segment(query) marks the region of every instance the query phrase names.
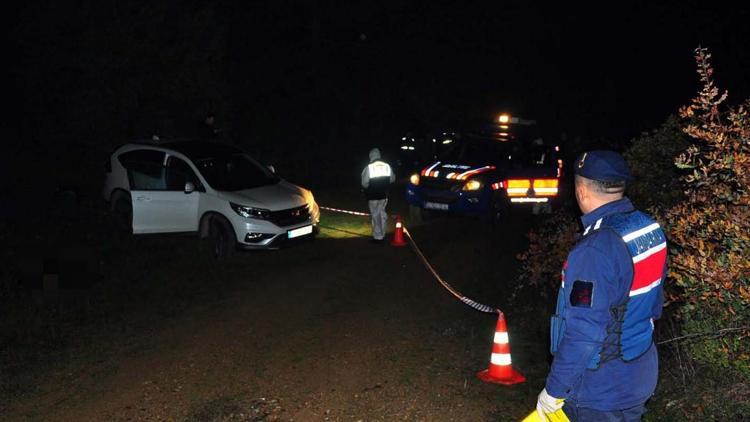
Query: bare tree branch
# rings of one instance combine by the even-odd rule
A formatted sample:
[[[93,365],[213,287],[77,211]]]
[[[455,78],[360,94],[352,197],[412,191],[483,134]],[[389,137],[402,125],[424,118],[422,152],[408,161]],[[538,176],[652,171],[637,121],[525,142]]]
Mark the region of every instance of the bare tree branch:
[[[728,328],[723,329],[713,332],[695,333],[677,337],[659,342],[656,344],[661,345],[684,340],[699,337],[703,337],[710,336],[713,338],[720,337],[733,332],[746,331],[750,331],[750,326],[742,326],[744,327]]]

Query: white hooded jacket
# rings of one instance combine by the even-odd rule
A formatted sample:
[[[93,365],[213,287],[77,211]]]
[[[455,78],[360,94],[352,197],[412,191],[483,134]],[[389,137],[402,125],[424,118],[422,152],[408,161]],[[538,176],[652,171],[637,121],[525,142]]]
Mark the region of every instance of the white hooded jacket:
[[[363,170],[361,176],[361,184],[364,189],[368,200],[373,200],[386,199],[389,187],[395,180],[395,175],[389,164],[381,160],[381,155],[378,148],[373,148],[369,153],[370,163]]]

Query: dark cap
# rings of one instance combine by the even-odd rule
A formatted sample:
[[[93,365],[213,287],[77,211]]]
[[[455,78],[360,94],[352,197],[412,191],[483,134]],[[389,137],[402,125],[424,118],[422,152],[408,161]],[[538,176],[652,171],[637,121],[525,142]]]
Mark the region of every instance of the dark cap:
[[[588,179],[605,182],[623,182],[631,179],[631,175],[627,164],[622,155],[613,151],[603,150],[587,151],[579,156],[574,164],[576,174]]]

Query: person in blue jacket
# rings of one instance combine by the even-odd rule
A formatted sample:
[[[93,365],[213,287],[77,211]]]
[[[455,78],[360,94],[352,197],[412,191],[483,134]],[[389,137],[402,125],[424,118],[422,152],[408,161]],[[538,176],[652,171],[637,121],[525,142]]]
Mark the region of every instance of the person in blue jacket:
[[[658,355],[653,339],[654,321],[661,316],[667,252],[665,235],[657,223],[647,215],[635,209],[624,193],[630,173],[623,156],[611,151],[590,151],[581,155],[574,164],[576,200],[582,212],[583,235],[569,254],[563,268],[556,312],[551,321],[551,351],[554,357],[544,388],[538,397],[537,412],[542,420],[546,420],[546,414],[562,409],[571,421],[638,421],[645,411],[645,404],[655,391],[658,375]]]

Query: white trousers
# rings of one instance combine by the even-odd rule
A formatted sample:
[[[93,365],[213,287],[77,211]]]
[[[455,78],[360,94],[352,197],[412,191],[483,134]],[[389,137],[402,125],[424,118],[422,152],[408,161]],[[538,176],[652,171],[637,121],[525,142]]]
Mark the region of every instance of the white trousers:
[[[385,235],[387,221],[386,206],[389,199],[383,199],[381,200],[369,200],[368,203],[371,216],[372,230],[373,239],[380,240],[384,239]]]

